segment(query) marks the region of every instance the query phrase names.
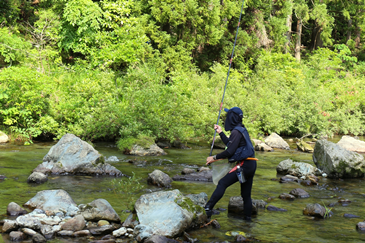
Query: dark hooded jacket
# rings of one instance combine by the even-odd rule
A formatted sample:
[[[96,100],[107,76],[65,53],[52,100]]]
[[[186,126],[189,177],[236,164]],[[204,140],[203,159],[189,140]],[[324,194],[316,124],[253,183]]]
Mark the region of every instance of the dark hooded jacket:
[[[216,155],[216,159],[228,158],[232,156],[235,152],[238,147],[246,146],[246,142],[241,133],[237,130],[233,130],[235,127],[240,126],[244,127],[242,123],[242,117],[230,110],[230,111],[227,112],[227,116],[224,125],[225,130],[227,131],[231,131],[231,134],[229,138],[222,132],[219,134],[222,140],[227,146],[228,148],[224,151],[223,152]]]

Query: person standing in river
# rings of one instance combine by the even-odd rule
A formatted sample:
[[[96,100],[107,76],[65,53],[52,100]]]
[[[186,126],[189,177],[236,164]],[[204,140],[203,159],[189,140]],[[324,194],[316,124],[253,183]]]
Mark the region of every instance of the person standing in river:
[[[244,219],[249,220],[251,219],[252,209],[252,203],[251,194],[253,179],[257,165],[252,145],[247,131],[242,123],[243,113],[241,109],[237,107],[234,107],[229,110],[225,108],[227,115],[224,125],[225,131],[231,131],[231,134],[229,138],[225,135],[220,126],[215,124],[214,127],[227,147],[225,151],[216,155],[207,157],[206,162],[206,166],[217,160],[228,158],[230,162],[235,162],[238,164],[234,168],[221,179],[220,179],[216,188],[209,200],[206,204],[204,208],[208,217],[212,215],[214,206],[223,196],[227,188],[233,184],[239,181],[235,168],[239,165],[243,170],[243,174],[246,182],[241,183],[241,194],[244,204]],[[237,152],[248,147],[251,146],[253,155],[241,161],[231,161],[231,158],[236,156]]]

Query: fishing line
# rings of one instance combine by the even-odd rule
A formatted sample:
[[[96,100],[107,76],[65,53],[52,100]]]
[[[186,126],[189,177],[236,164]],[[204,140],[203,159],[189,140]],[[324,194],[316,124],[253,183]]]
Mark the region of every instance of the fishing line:
[[[220,106],[217,122],[217,126],[218,125],[222,109],[223,103],[224,98],[228,81],[229,76],[232,62],[235,48],[237,37],[241,20],[244,4],[244,0],[243,0],[238,24],[237,28],[236,33],[235,39],[232,52],[228,71],[226,80],[223,94]],[[214,143],[217,131],[215,129],[213,140],[211,147],[211,148],[209,156],[212,156],[213,146],[214,148]]]

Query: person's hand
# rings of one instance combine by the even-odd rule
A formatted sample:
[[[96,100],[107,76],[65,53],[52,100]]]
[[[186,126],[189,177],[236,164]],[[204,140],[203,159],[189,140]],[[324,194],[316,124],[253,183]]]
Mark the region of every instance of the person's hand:
[[[222,128],[218,125],[214,124],[214,131],[215,129],[217,133],[220,134],[222,132]]]
[[[206,161],[207,161],[206,165],[208,165],[213,162],[215,161],[213,157],[214,156],[211,156],[207,157]]]

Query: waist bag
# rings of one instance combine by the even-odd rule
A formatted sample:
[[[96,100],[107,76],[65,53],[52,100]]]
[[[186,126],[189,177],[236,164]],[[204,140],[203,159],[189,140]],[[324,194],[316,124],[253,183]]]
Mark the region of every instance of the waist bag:
[[[231,163],[237,161],[241,161],[246,159],[249,157],[253,158],[255,157],[255,153],[254,148],[252,144],[248,133],[246,128],[244,127],[238,126],[233,129],[234,130],[235,129],[239,131],[243,136],[246,142],[246,146],[238,147],[233,156],[232,156],[227,160]]]

